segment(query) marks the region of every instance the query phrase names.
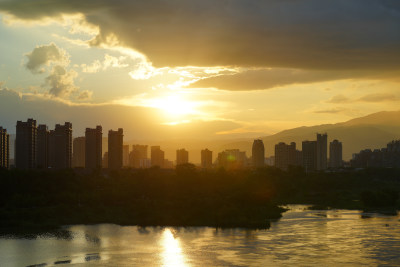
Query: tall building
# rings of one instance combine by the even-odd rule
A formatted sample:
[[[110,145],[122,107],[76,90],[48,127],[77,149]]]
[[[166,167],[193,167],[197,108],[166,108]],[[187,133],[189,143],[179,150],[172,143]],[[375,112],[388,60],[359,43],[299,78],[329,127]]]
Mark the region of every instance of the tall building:
[[[138,145],[132,145],[132,150],[129,155],[129,166],[133,167],[134,168],[147,168],[149,164],[148,163],[148,159],[149,161],[147,154],[148,146],[146,145],[140,145],[136,144]]]
[[[330,168],[338,168],[342,167],[343,160],[342,159],[342,143],[335,139],[333,142],[330,142],[329,149],[329,153],[330,155],[329,160],[329,164]]]
[[[37,131],[36,120],[28,119],[27,122],[17,121],[16,130],[16,137],[15,160],[16,168],[21,169],[31,169],[36,168],[36,159],[37,153],[36,149],[37,137]]]
[[[317,170],[326,170],[327,166],[327,135],[326,133],[324,134],[317,134]]]
[[[101,169],[102,165],[102,126],[96,126],[96,128],[86,128],[85,133],[85,155],[84,153],[85,159],[85,168],[90,169]]]
[[[252,161],[253,167],[261,167],[265,166],[265,151],[263,141],[259,139],[255,140],[254,140],[252,148]]]
[[[176,151],[176,165],[184,164],[189,162],[189,156],[188,151],[187,151],[184,149],[180,149]]]
[[[289,166],[293,166],[300,165],[297,158],[298,151],[296,149],[296,143],[292,141],[289,145],[285,143],[281,142],[275,145],[275,166],[280,169],[284,170],[288,170]]]
[[[84,137],[78,137],[73,139],[73,156],[72,167],[77,168],[84,168],[85,166],[85,156],[86,138]]]
[[[201,167],[207,169],[213,168],[212,167],[212,151],[211,151],[207,149],[203,149],[205,150],[201,150]]]
[[[54,159],[52,168],[57,169],[67,169],[72,167],[72,123],[68,122],[65,122],[64,125],[56,124],[54,132],[50,132],[49,141],[49,147],[51,152],[50,154],[54,155]]]
[[[228,149],[224,151],[219,153],[217,159],[218,165],[219,167],[223,167],[227,169],[239,169],[247,166],[247,159],[246,152],[242,151],[238,149]]]
[[[47,126],[42,124],[38,126],[37,131],[37,168],[42,168],[47,169],[49,165],[49,131]]]
[[[122,168],[123,164],[123,129],[119,128],[117,131],[109,130],[108,137],[108,168],[111,169],[117,170]]]
[[[164,151],[160,149],[160,146],[151,146],[151,165],[154,166],[158,166],[161,168],[165,167],[164,166]]]
[[[7,134],[7,130],[1,127],[0,128],[0,168],[4,168],[8,169],[9,167],[9,134]]]
[[[129,165],[129,145],[123,145],[123,167],[128,167]]]
[[[56,160],[56,155],[55,157],[56,151],[55,133],[54,129],[49,131],[48,140],[48,161],[48,165],[50,168],[54,168],[56,164],[55,162]]]
[[[303,167],[306,172],[311,172],[317,170],[317,141],[304,141],[303,140],[302,145],[303,166]]]

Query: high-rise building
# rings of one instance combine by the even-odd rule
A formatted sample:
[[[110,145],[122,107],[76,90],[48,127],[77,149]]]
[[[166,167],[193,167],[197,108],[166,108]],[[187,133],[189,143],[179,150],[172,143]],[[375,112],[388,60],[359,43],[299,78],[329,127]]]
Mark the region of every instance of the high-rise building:
[[[31,169],[36,168],[36,159],[37,153],[36,149],[37,137],[37,131],[36,120],[28,119],[27,122],[17,121],[16,130],[16,137],[15,160],[16,168],[21,169]]]
[[[302,145],[303,166],[303,167],[306,172],[311,172],[317,170],[317,141],[304,141],[303,140]]]
[[[164,155],[164,151],[160,149],[160,146],[151,146],[151,165],[154,166],[158,166],[161,168],[165,167],[164,166],[164,162],[165,160]]]
[[[201,150],[201,167],[207,169],[213,168],[212,167],[212,151],[211,151],[207,149],[203,149],[205,150]]]
[[[56,124],[54,132],[50,131],[49,140],[49,148],[52,152],[48,154],[54,155],[54,159],[52,168],[57,169],[67,169],[72,167],[72,123],[68,122],[65,122],[64,125]]]
[[[326,133],[324,134],[317,134],[317,170],[326,170],[327,166],[327,135]]]
[[[129,145],[123,145],[123,167],[128,167],[129,165]]]
[[[95,128],[86,128],[85,133],[85,168],[90,169],[101,169],[102,165],[102,126],[98,126]]]
[[[176,151],[176,165],[185,164],[189,162],[189,155],[187,150],[183,149],[180,149]]]
[[[219,153],[217,159],[218,165],[219,167],[223,167],[227,169],[239,169],[247,166],[247,159],[246,152],[242,151],[238,149],[228,149],[224,151]]]
[[[338,168],[342,167],[343,160],[342,159],[342,143],[335,139],[333,142],[330,142],[330,146],[329,147],[330,152],[329,162],[330,168]]]
[[[7,134],[7,130],[1,127],[0,128],[0,168],[4,168],[8,169],[9,167],[9,134]]]
[[[285,143],[281,142],[275,145],[275,166],[280,169],[284,170],[288,170],[289,166],[294,166],[299,165],[297,158],[296,142],[291,142],[289,145]]]
[[[133,167],[134,168],[147,168],[149,164],[148,165],[149,158],[148,160],[147,154],[148,146],[146,145],[140,145],[136,144],[138,145],[132,145],[132,150],[129,155],[129,166]]]
[[[254,140],[252,148],[252,163],[253,167],[257,167],[256,168],[265,166],[265,151],[263,141],[259,139],[255,140]]]
[[[49,165],[49,131],[47,126],[42,124],[38,126],[37,133],[37,168],[42,168],[47,169]]]
[[[109,130],[108,137],[108,168],[111,169],[117,170],[122,168],[123,164],[123,129],[119,128],[117,131]]]
[[[85,156],[86,138],[84,137],[78,137],[73,139],[73,158],[72,167],[77,168],[84,168],[85,166]]]

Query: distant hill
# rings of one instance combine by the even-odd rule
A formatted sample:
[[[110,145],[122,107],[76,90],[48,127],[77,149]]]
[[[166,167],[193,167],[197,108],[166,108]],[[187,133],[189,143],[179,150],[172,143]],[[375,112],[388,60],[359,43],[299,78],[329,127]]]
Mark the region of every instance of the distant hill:
[[[349,160],[354,152],[356,153],[363,149],[370,148],[372,149],[385,147],[388,142],[395,139],[400,139],[400,111],[385,112],[387,111],[372,114],[340,123],[320,125],[308,127],[301,127],[285,130],[271,136],[259,137],[263,140],[266,150],[266,155],[270,156],[274,154],[274,145],[280,142],[296,142],[297,148],[301,150],[301,142],[304,140],[316,140],[316,133],[328,133],[328,142],[337,139],[343,143],[343,156],[345,160]],[[238,148],[247,151],[249,156],[251,154],[252,140],[247,141],[226,143],[222,148]]]

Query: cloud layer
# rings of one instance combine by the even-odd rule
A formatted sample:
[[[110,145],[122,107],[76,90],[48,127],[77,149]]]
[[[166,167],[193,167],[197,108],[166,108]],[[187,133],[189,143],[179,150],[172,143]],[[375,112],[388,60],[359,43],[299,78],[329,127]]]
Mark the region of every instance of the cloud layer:
[[[155,66],[233,66],[270,67],[304,69],[345,70],[363,69],[374,70],[399,69],[400,63],[400,2],[395,0],[340,0],[334,1],[304,0],[300,1],[282,0],[259,1],[255,0],[205,0],[201,1],[189,0],[150,0],[144,1],[112,0],[88,0],[84,1],[68,0],[51,1],[43,0],[1,0],[0,9],[16,17],[26,20],[38,20],[51,17],[57,18],[64,14],[83,14],[88,23],[99,27],[99,34],[91,41],[91,45],[113,44],[117,43],[137,50],[148,56]]]

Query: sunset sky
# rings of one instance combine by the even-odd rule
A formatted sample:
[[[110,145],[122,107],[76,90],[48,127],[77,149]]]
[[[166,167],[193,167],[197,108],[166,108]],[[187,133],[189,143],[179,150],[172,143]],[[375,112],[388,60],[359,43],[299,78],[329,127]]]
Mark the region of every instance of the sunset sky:
[[[101,124],[105,130],[124,127],[126,139],[218,138],[259,137],[294,127],[338,122],[384,110],[399,110],[400,94],[400,1],[346,0],[325,1],[317,0],[272,0],[268,1],[246,0],[148,0],[144,1],[100,0],[34,0],[0,0],[0,125],[9,128],[9,132],[15,132],[15,121],[32,117],[52,128],[56,122],[72,121],[75,136],[82,135],[85,128]]]

